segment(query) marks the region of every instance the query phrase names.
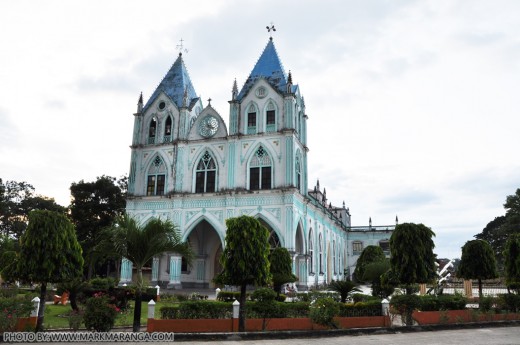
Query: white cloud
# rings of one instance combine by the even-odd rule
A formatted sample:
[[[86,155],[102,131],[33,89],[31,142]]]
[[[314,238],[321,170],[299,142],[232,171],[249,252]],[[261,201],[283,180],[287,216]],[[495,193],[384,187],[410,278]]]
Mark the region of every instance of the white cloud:
[[[4,179],[26,181],[36,186],[36,191],[68,205],[70,183],[83,179],[92,180],[101,174],[119,176],[128,172],[133,115],[140,91],[148,98],[176,58],[179,39],[184,38],[186,64],[197,92],[205,99],[212,97],[212,104],[227,120],[231,87],[235,77],[241,87],[267,42],[266,25],[273,21],[277,29],[273,39],[286,70],[291,70],[305,97],[308,115],[309,167],[309,188],[318,177],[336,206],[345,201],[352,212],[354,225],[366,225],[370,216],[375,224],[393,224],[396,213],[401,221],[423,222],[437,232],[437,250],[441,256],[457,256],[461,246],[496,216],[502,214],[505,197],[520,186],[517,157],[520,100],[517,89],[520,66],[520,23],[517,15],[520,5],[514,1],[343,1],[237,1],[143,2],[122,0],[109,2],[23,1],[5,3],[0,14],[0,45],[4,48],[0,57],[0,93],[4,102],[0,105],[0,173]]]

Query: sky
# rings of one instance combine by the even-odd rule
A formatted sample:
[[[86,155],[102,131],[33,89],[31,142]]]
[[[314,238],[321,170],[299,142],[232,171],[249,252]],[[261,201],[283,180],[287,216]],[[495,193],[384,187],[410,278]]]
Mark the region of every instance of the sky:
[[[504,214],[503,202],[520,187],[520,93],[520,2],[513,0],[425,0],[421,1],[403,0],[303,0],[297,1],[275,0],[106,1],[21,1],[1,1],[0,7],[0,179],[30,182],[38,194],[54,198],[60,205],[69,206],[71,183],[107,175],[117,177],[128,174],[133,123],[140,91],[146,102],[177,57],[179,42],[183,39],[183,56],[196,92],[228,121],[232,86],[235,77],[240,89],[270,38],[265,26],[275,24],[274,43],[287,73],[289,69],[305,98],[308,121],[309,189],[319,180],[333,206],[346,203],[352,215],[352,225],[366,226],[371,216],[373,226],[395,224],[396,214],[401,222],[423,223],[434,230],[438,257],[460,258],[460,248],[494,218]]]

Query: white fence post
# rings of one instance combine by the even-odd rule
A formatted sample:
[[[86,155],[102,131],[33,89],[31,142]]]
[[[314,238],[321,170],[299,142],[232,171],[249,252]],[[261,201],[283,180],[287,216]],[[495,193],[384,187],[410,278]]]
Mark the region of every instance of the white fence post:
[[[152,298],[148,304],[148,319],[154,319],[155,311],[155,303]]]
[[[31,312],[30,316],[33,317],[37,317],[39,312],[40,302],[40,301],[39,297],[36,297],[31,300],[33,303],[33,310]]]
[[[235,319],[239,317],[239,310],[240,304],[236,299],[233,303],[233,318]]]
[[[159,301],[160,301],[160,286],[158,285],[155,286],[156,290],[156,300]]]

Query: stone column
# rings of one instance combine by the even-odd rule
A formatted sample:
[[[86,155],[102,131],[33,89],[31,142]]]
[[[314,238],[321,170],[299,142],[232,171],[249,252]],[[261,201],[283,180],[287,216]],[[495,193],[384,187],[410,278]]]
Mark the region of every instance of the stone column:
[[[466,297],[473,297],[472,288],[472,280],[464,280],[464,290]]]
[[[178,289],[182,288],[180,279],[181,275],[181,268],[182,260],[181,256],[176,255],[172,255],[171,257],[170,255],[170,263],[169,261],[170,268],[169,283],[167,287],[170,288]]]
[[[155,283],[157,283],[159,279],[159,257],[154,257],[152,261],[152,274],[151,281]]]
[[[132,281],[132,262],[125,258],[122,259],[121,268],[121,274],[120,285],[127,283],[131,283]]]

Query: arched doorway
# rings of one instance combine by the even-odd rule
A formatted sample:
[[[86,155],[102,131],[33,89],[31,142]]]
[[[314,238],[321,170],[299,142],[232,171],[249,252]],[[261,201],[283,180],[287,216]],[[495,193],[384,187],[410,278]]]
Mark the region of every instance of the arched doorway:
[[[181,281],[183,288],[210,288],[214,287],[212,280],[221,270],[219,259],[222,252],[222,245],[221,240],[216,230],[207,220],[203,219],[190,231],[187,239],[194,253],[194,258],[191,265],[182,265],[181,274]]]

